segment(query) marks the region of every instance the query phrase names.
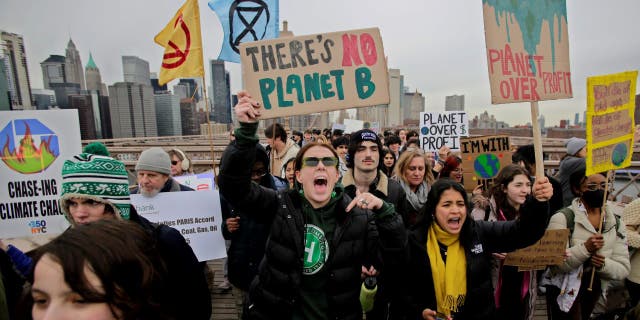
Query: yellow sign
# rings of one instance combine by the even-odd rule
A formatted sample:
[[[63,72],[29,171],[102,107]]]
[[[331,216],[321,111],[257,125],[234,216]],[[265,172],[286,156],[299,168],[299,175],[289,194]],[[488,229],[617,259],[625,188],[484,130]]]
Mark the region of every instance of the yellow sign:
[[[638,71],[630,71],[621,73],[587,78],[587,113],[586,117],[587,141],[586,175],[590,175],[595,173],[624,168],[630,166],[633,152],[634,117],[636,87]]]

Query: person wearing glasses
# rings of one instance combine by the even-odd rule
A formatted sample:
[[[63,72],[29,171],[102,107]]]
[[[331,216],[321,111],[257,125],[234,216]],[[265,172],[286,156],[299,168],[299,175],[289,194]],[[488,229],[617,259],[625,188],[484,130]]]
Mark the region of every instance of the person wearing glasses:
[[[331,145],[312,143],[305,144],[296,156],[295,165],[296,188],[288,191],[276,191],[251,182],[251,165],[255,160],[255,144],[259,142],[256,134],[262,106],[246,92],[242,91],[238,93],[238,103],[235,107],[235,113],[241,125],[236,130],[236,143],[229,146],[223,154],[218,183],[222,194],[237,210],[243,210],[257,220],[270,224],[271,228],[265,247],[265,254],[249,292],[248,318],[271,319],[362,319],[362,309],[359,298],[362,276],[370,276],[380,269],[384,258],[385,266],[403,263],[406,259],[406,234],[401,219],[395,212],[393,205],[386,203],[369,192],[357,193],[354,199],[345,194],[343,187],[339,184],[338,155]]]
[[[557,267],[550,267],[551,275],[575,274],[582,275],[576,295],[568,300],[556,299],[561,289],[554,286],[547,286],[547,299],[550,304],[553,319],[589,319],[596,302],[607,289],[612,280],[622,281],[628,276],[630,269],[630,264],[625,226],[614,213],[609,205],[603,207],[606,184],[606,178],[604,174],[598,173],[586,176],[584,167],[570,175],[569,182],[575,197],[567,208],[561,210],[553,215],[548,226],[549,230],[568,228],[571,232],[568,245],[568,256],[564,263]],[[595,269],[595,277],[590,291],[589,289],[592,269]],[[602,229],[598,229],[603,213],[605,217]],[[564,300],[562,308],[557,303]]]

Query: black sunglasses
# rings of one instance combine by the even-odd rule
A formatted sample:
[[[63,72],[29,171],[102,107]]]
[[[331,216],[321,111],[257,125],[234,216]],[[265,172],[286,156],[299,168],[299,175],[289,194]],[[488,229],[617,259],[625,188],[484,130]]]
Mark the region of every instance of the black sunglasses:
[[[321,161],[325,167],[334,167],[338,164],[338,159],[335,157],[325,157],[321,158],[315,157],[306,157],[302,159],[302,167],[316,167],[319,163]]]
[[[176,161],[172,160],[171,163],[171,165],[177,165],[178,163],[178,161]]]

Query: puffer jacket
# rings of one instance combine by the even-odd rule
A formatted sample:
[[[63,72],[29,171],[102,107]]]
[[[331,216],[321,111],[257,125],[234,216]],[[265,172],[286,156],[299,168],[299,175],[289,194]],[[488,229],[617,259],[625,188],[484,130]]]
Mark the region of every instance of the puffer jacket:
[[[601,279],[603,291],[607,288],[610,280],[623,280],[629,274],[630,266],[626,235],[626,229],[624,223],[620,223],[616,230],[616,219],[612,210],[607,209],[602,232],[604,239],[604,245],[597,253],[605,257],[605,266],[596,270]],[[566,272],[576,269],[590,259],[591,255],[587,250],[584,243],[588,238],[596,233],[595,229],[589,221],[584,208],[581,203],[580,199],[577,198],[572,201],[570,208],[574,213],[574,231],[570,237],[569,246],[570,255],[558,268],[554,267],[555,271]],[[567,228],[567,221],[564,213],[558,212],[553,215],[549,224],[548,229],[550,230]]]
[[[255,149],[257,124],[242,123],[236,131],[236,144],[230,145],[224,153],[218,181],[222,195],[237,209],[252,214],[254,218],[272,224],[265,250],[265,256],[259,267],[259,275],[254,280],[250,288],[251,305],[249,309],[250,317],[258,319],[291,319],[294,313],[300,306],[300,293],[303,274],[304,240],[304,215],[302,211],[303,199],[296,190],[278,192],[250,182],[251,164],[255,158]],[[406,259],[406,237],[401,218],[395,214],[378,217],[374,213],[354,208],[348,214],[345,210],[351,199],[347,194],[337,201],[335,209],[336,227],[330,243],[329,258],[325,266],[328,276],[327,283],[329,310],[332,319],[362,319],[362,312],[359,300],[361,282],[361,266],[371,264],[381,269],[383,263],[403,263]]]
[[[465,320],[472,319],[483,320],[495,319],[495,306],[491,276],[491,262],[493,258],[491,253],[498,252],[510,252],[533,244],[543,236],[549,217],[548,202],[539,202],[531,197],[521,209],[520,219],[509,221],[488,222],[484,221],[475,221],[468,214],[461,231],[460,240],[465,252],[466,262],[467,291],[464,305],[459,313],[455,314],[455,320]],[[408,296],[407,319],[422,319],[422,311],[428,308],[436,311],[436,303],[435,292],[429,259],[426,248],[428,229],[433,220],[429,214],[412,229],[409,235],[409,244],[410,262],[405,274],[404,282]]]

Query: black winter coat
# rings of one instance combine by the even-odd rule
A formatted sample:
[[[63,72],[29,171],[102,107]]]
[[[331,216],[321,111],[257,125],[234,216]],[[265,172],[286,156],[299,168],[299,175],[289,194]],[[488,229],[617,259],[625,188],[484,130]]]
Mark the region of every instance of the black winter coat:
[[[277,192],[250,182],[250,169],[255,157],[255,139],[242,141],[242,132],[236,131],[236,143],[228,146],[223,156],[218,181],[222,195],[236,208],[252,214],[257,219],[272,223],[265,251],[265,256],[259,267],[259,274],[251,284],[250,293],[251,306],[249,308],[250,317],[256,319],[291,319],[294,311],[299,307],[304,253],[304,216],[301,209],[303,200],[297,191]],[[387,264],[405,261],[406,237],[401,218],[396,214],[375,220],[373,213],[355,208],[347,214],[344,210],[351,200],[346,194],[336,205],[336,228],[330,243],[330,255],[325,267],[329,276],[327,286],[329,299],[329,310],[332,319],[362,319],[362,312],[359,300],[361,281],[361,266],[371,264],[379,266],[381,256]],[[244,132],[252,136],[251,125],[242,124],[240,130],[250,129]]]
[[[152,235],[156,241],[156,245],[166,267],[167,275],[165,291],[169,294],[172,304],[172,314],[176,314],[176,319],[208,320],[211,316],[212,307],[210,294],[202,266],[198,261],[193,251],[179,231],[168,226],[152,223],[145,218],[139,215],[133,206],[131,206],[130,220],[136,223]]]
[[[492,252],[510,252],[531,245],[541,238],[545,231],[549,218],[549,211],[548,202],[540,202],[532,198],[522,206],[520,219],[511,221],[490,222],[473,220],[468,214],[464,223],[460,240],[465,250],[466,262],[467,291],[464,305],[461,311],[455,315],[455,320],[467,320],[471,319],[484,320],[495,319],[495,306],[493,290],[491,279],[491,270]],[[428,308],[436,311],[436,301],[430,263],[426,248],[428,229],[433,220],[430,215],[417,224],[409,234],[409,245],[410,263],[405,273],[406,277],[404,281],[408,296],[407,300],[409,304],[407,319],[422,319],[422,311]]]

